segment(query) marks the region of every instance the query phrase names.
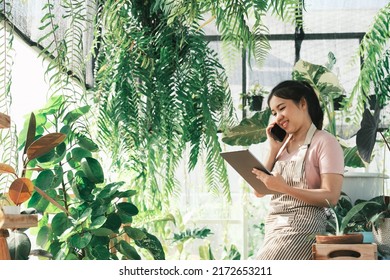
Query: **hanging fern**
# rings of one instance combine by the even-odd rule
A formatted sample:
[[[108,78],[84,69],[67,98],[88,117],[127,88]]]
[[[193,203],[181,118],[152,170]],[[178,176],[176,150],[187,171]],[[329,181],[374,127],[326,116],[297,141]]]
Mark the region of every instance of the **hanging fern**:
[[[57,96],[62,95],[64,98],[64,105],[70,111],[84,106],[88,106],[89,101],[86,95],[86,56],[84,52],[84,34],[87,27],[91,23],[87,16],[87,11],[93,10],[93,1],[86,2],[79,0],[54,1],[48,0],[43,8],[45,13],[41,21],[42,24],[40,28],[42,35],[37,42],[42,48],[40,54],[43,58],[47,59],[49,63],[45,73],[48,78],[50,88],[49,92],[50,96]],[[89,134],[89,119],[83,115],[74,125],[72,128],[75,133]]]
[[[163,208],[164,200],[178,190],[175,173],[187,142],[190,146],[189,170],[193,170],[204,152],[206,156],[206,180],[209,187],[215,192],[222,189],[229,198],[229,189],[225,167],[219,154],[221,150],[216,132],[226,121],[232,119],[232,103],[223,69],[216,59],[216,55],[208,47],[203,34],[198,28],[198,24],[186,25],[188,19],[182,16],[173,17],[164,14],[157,2],[148,4],[143,1],[106,1],[101,9],[100,44],[96,78],[98,96],[100,103],[99,127],[101,140],[107,147],[118,171],[125,165],[137,174],[135,184],[142,190],[144,207]]]
[[[12,73],[12,68],[14,63],[14,59],[13,38],[14,40],[13,26],[11,25],[12,19],[11,11],[12,7],[11,2],[5,1],[0,1],[0,80],[0,112],[4,114],[10,115],[10,108],[12,101],[11,95]],[[11,129],[0,129],[0,143],[2,143],[0,147],[0,162],[8,164],[12,166],[18,166],[17,142],[16,129],[15,125],[11,123]],[[2,176],[0,183],[0,187],[8,187],[12,180],[11,176]]]
[[[368,99],[368,95],[374,91],[377,96],[377,100],[383,104],[386,100],[389,100],[389,92],[388,90],[390,86],[389,69],[389,56],[390,20],[390,3],[389,3],[378,12],[370,29],[365,35],[360,45],[360,51],[359,55],[363,58],[363,64],[357,81],[352,91],[350,98],[351,101],[357,98],[356,112],[357,112],[355,121],[359,121]]]

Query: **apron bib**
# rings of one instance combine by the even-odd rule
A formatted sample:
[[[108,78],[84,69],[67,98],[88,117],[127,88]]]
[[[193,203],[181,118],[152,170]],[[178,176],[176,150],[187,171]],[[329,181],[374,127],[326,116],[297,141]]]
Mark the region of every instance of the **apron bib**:
[[[272,196],[270,203],[270,211],[265,222],[265,236],[263,246],[257,255],[257,259],[270,260],[303,260],[312,259],[312,245],[315,241],[314,236],[315,233],[324,232],[326,227],[326,214],[324,208],[310,205],[287,194],[277,194]],[[289,159],[285,161],[277,161],[274,166],[273,170],[282,175],[287,184],[295,188],[308,189],[307,185],[304,166],[306,152],[317,128],[312,124],[308,132],[304,143],[294,155]],[[278,155],[283,151],[291,136],[282,148]]]

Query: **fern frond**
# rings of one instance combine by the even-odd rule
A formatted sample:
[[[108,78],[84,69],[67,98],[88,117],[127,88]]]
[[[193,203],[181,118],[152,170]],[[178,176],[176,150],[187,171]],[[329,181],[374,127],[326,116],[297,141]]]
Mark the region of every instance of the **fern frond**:
[[[382,86],[387,83],[388,87],[388,44],[390,36],[390,3],[389,3],[378,12],[369,30],[363,38],[359,47],[360,51],[359,55],[363,57],[363,64],[357,81],[352,91],[350,98],[350,103],[356,98],[357,102],[356,106],[360,114],[355,114],[356,118],[353,121],[358,122],[361,118],[361,113],[363,112],[367,102],[368,96],[370,93],[375,92],[378,97],[378,100],[386,100],[388,97],[388,93]]]

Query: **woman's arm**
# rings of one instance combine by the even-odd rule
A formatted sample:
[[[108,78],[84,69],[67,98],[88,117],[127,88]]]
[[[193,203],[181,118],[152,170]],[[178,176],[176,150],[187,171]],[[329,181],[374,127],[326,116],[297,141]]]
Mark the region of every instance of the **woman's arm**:
[[[284,180],[281,175],[277,174],[274,176],[269,175],[259,170],[255,169],[252,171],[256,176],[256,177],[264,183],[269,189],[282,193],[288,194],[309,204],[321,207],[325,207],[329,206],[328,202],[332,205],[336,205],[340,196],[343,179],[343,175],[339,174],[330,173],[326,174],[321,174],[321,187],[318,189],[304,189],[294,188],[288,185]]]

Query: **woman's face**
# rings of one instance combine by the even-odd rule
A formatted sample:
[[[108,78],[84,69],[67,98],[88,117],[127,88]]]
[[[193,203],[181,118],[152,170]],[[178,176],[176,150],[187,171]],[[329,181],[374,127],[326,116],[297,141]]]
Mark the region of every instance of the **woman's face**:
[[[307,104],[305,99],[301,99],[301,101],[297,104],[292,100],[288,99],[284,99],[273,95],[269,103],[272,114],[275,118],[276,123],[280,126],[290,134],[295,132],[299,130],[306,120],[311,117],[309,117],[307,109]]]

